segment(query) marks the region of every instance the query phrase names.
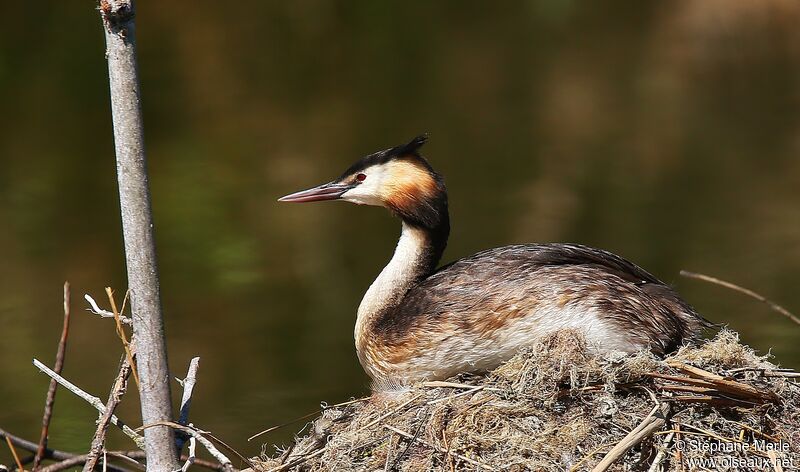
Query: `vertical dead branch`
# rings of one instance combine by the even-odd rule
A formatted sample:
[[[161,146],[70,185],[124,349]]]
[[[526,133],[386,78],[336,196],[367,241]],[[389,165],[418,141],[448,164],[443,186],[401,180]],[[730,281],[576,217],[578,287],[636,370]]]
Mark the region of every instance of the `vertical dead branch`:
[[[171,420],[172,414],[166,344],[161,309],[149,189],[144,148],[139,86],[136,57],[134,18],[136,9],[133,0],[99,0],[99,7],[105,31],[119,190],[128,279],[132,309],[133,327],[137,345],[137,363],[140,380],[140,393],[143,424],[152,424]],[[169,427],[161,426],[147,429],[145,434],[148,471],[170,471],[179,468],[173,433]]]
[[[32,470],[36,471],[38,469],[45,452],[47,445],[48,432],[58,383],[52,378],[50,384],[47,394],[42,424],[42,429],[39,444],[34,459]],[[63,368],[67,338],[68,339],[70,314],[70,287],[69,282],[65,282],[63,289],[63,306],[64,314],[62,331],[57,350],[56,359],[54,367],[55,372],[60,374]]]

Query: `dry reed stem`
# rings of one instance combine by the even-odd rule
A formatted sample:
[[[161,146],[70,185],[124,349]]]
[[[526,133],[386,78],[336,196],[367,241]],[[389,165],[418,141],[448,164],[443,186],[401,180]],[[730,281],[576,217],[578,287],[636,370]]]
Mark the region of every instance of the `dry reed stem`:
[[[748,430],[773,442],[778,443],[779,439],[749,426],[743,423],[736,421],[732,421],[731,423],[735,424],[740,427],[744,429]]]
[[[657,402],[656,406],[652,410],[639,425],[614,446],[592,470],[592,472],[604,472],[630,449],[652,435],[657,430],[664,426],[667,417],[669,413],[669,405],[662,405]],[[659,416],[655,415],[660,412]]]
[[[728,379],[703,369],[680,362],[672,360],[666,360],[667,365],[710,384],[716,389],[726,393],[747,399],[757,399],[763,402],[779,403],[782,399],[772,392],[760,390],[752,386],[736,381]]]
[[[671,431],[665,438],[661,446],[658,450],[657,454],[647,472],[657,472],[661,463],[666,455],[666,452],[670,443],[671,443],[674,437],[675,433],[674,431]]]
[[[9,449],[17,465],[18,469],[18,470],[23,471],[24,469],[18,455],[16,450],[9,437],[7,436],[6,435],[5,439]]]
[[[303,457],[270,469],[266,472],[279,472],[290,468],[300,464],[320,455],[325,452],[326,448],[323,447]]]
[[[571,467],[570,466],[569,472],[573,472],[577,471],[582,464],[598,453],[602,450],[609,447],[609,446],[614,447],[610,444],[605,443],[600,445],[591,451],[587,454]],[[656,434],[658,433],[653,433]]]
[[[363,426],[359,430],[367,429],[396,414],[407,406],[415,401],[423,395],[421,394],[417,394],[410,399],[399,406],[391,410],[385,414],[380,416],[374,420]]]
[[[138,389],[141,388],[138,374],[131,347],[121,323],[120,313],[117,309],[112,289],[106,286],[105,290],[113,313],[116,326],[116,332],[122,343],[129,363],[131,367],[133,376]],[[127,297],[127,291],[126,293],[126,299]]]
[[[452,454],[450,454],[451,450],[450,444],[447,438],[446,430],[442,429],[442,440],[445,446],[447,459],[451,472],[455,472],[455,465]]]
[[[473,389],[477,387],[490,391],[502,391],[502,389],[494,388],[483,385],[480,386],[462,383],[449,382],[445,381],[424,381],[421,385],[428,388],[452,388]]]
[[[399,429],[388,425],[384,425],[385,428],[412,441],[412,442],[416,441],[437,451],[460,459],[472,465],[491,471],[498,471],[494,467],[476,460],[470,458],[461,454],[453,452],[435,445]]]
[[[123,298],[122,306],[121,307],[119,311],[120,318],[124,317],[122,315],[125,311],[126,305],[130,295],[130,289],[127,289]]]
[[[471,389],[462,391],[456,394],[440,398],[427,402],[427,405],[434,405],[434,404],[454,399],[463,396],[477,392],[486,388],[483,386],[476,386]]]
[[[683,464],[683,454],[682,450],[677,450],[675,456],[678,466],[679,472],[683,472],[684,469]],[[682,441],[682,432],[680,428],[680,424],[676,423],[674,428],[676,436],[676,441]]]
[[[384,472],[389,472],[390,470],[389,465],[391,456],[394,448],[393,447],[393,436],[390,435],[389,439],[389,443],[387,446],[387,452],[385,461],[384,466]]]

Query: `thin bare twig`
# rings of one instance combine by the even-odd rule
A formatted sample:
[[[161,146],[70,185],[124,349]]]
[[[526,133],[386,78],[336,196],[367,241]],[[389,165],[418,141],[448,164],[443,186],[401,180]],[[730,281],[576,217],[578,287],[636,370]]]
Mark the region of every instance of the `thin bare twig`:
[[[189,467],[195,462],[196,456],[196,442],[197,442],[195,437],[190,437],[189,439],[188,456],[185,462],[179,471],[183,472],[187,472]]]
[[[72,383],[53,371],[35,358],[32,363],[44,373],[54,379],[60,384],[87,402],[98,410],[101,414],[105,412],[105,406],[100,399],[87,393]],[[114,425],[120,427],[125,434],[134,441],[137,447],[144,449],[144,439],[113,414],[110,421]]]
[[[47,445],[49,426],[52,414],[56,391],[58,383],[51,379],[47,394],[46,399],[42,423],[42,429],[39,442],[39,446],[34,457],[32,469],[36,471],[39,467]],[[58,346],[54,368],[55,372],[60,374],[63,368],[64,362],[66,345],[69,331],[70,311],[70,301],[71,297],[70,284],[66,281],[63,287],[63,309],[64,313],[62,331]]]
[[[23,467],[16,450],[12,442],[9,437],[6,436],[5,439],[8,447],[17,465],[18,469],[18,470],[23,471]]]
[[[121,341],[136,384],[139,390],[141,387],[140,382],[135,362],[134,361],[134,356],[132,347],[122,326],[120,313],[117,309],[112,289],[108,287],[105,288],[114,317],[117,334]]]
[[[80,455],[67,459],[63,460],[47,466],[40,469],[41,472],[57,472],[80,466],[85,463],[86,459],[86,455]],[[126,469],[114,469],[110,467],[108,468],[114,470],[124,471]]]
[[[704,281],[716,284],[736,291],[751,297],[767,305],[773,310],[781,314],[789,319],[796,324],[800,325],[800,319],[780,305],[753,291],[735,284],[710,276],[704,274],[696,273],[684,270],[681,270],[679,274],[685,277]]]
[[[221,446],[228,451],[234,454],[240,460],[251,468],[256,466],[246,457],[239,453],[239,452],[223,441],[209,432],[205,431],[204,430],[203,434]],[[193,428],[195,427],[190,423],[189,426]]]
[[[446,454],[451,472],[455,472],[455,462],[452,455],[450,455],[451,446],[447,439],[447,435],[445,429],[442,429],[441,434],[442,432],[442,439],[446,450]]]
[[[89,295],[85,293],[84,298],[91,307],[85,310],[93,314],[100,316],[102,318],[114,318],[114,313],[110,311],[101,309],[98,305],[96,301]],[[125,316],[120,313],[119,316],[120,320],[123,324],[132,325],[132,320]]]
[[[401,453],[395,458],[393,462],[390,466],[390,470],[394,469],[402,462],[409,451],[414,442],[418,440],[424,426],[428,417],[430,408],[426,406],[426,408],[423,412],[423,417],[419,423],[413,435],[408,442],[408,443]]]
[[[287,422],[276,425],[261,431],[255,434],[248,438],[248,442],[258,437],[276,430],[298,422],[319,415],[320,413],[319,411],[315,411],[299,417]]]
[[[579,470],[584,470],[580,468],[582,464],[590,459],[600,452],[605,449],[612,445],[607,443],[602,443],[602,444],[593,449],[589,453],[584,455],[581,459],[570,467],[569,472],[575,472]]]
[[[69,469],[83,465],[88,457],[86,453],[81,455],[73,455],[69,458],[41,468],[39,472],[57,472]],[[140,451],[120,451],[116,452],[107,452],[106,455],[118,458],[124,458],[137,469],[143,471],[146,469],[144,465],[132,458],[129,454],[132,452],[142,452]],[[128,469],[107,462],[107,457],[104,457],[103,466],[103,470],[115,472],[128,472]],[[140,458],[144,458],[143,452]]]
[[[647,472],[658,472],[661,463],[666,455],[667,448],[672,441],[676,431],[671,431],[665,438],[662,443],[661,447],[660,447],[656,456],[650,466]]]
[[[142,450],[132,451],[112,451],[104,450],[104,467],[108,467],[107,458],[110,457],[120,459],[132,465],[138,469],[146,469],[145,465],[140,462],[135,458],[146,459],[146,454]]]
[[[322,405],[321,411],[315,411],[286,422],[263,430],[253,435],[247,439],[248,442],[260,436],[295,423],[312,417],[320,414],[326,410],[369,400],[372,397],[365,397],[330,405]]]
[[[107,402],[105,406],[105,410],[100,419],[87,456],[83,469],[84,472],[90,472],[94,469],[104,444],[108,425],[115,410],[126,390],[127,386],[127,381],[132,369],[132,365],[127,357],[122,359],[120,368]]]

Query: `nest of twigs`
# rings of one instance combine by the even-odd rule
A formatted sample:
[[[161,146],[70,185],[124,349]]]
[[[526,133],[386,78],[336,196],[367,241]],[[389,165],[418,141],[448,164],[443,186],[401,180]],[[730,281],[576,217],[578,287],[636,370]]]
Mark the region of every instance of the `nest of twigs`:
[[[483,377],[461,376],[446,382],[428,382],[391,396],[379,395],[327,408],[288,449],[265,447],[266,454],[256,463],[263,470],[353,471],[396,470],[408,471],[501,470],[670,470],[796,470],[800,465],[800,394],[797,373],[776,366],[741,343],[735,333],[725,330],[698,347],[686,347],[663,360],[646,353],[601,359],[588,353],[583,337],[572,331],[563,331],[526,350]]]

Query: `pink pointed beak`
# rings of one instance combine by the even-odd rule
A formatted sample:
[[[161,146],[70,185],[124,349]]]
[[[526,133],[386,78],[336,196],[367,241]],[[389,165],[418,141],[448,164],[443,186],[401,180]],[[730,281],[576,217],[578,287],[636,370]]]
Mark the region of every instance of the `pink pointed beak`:
[[[342,195],[353,187],[353,185],[343,184],[335,182],[331,182],[316,187],[286,195],[277,200],[281,202],[292,202],[296,203],[333,200],[339,199]]]

